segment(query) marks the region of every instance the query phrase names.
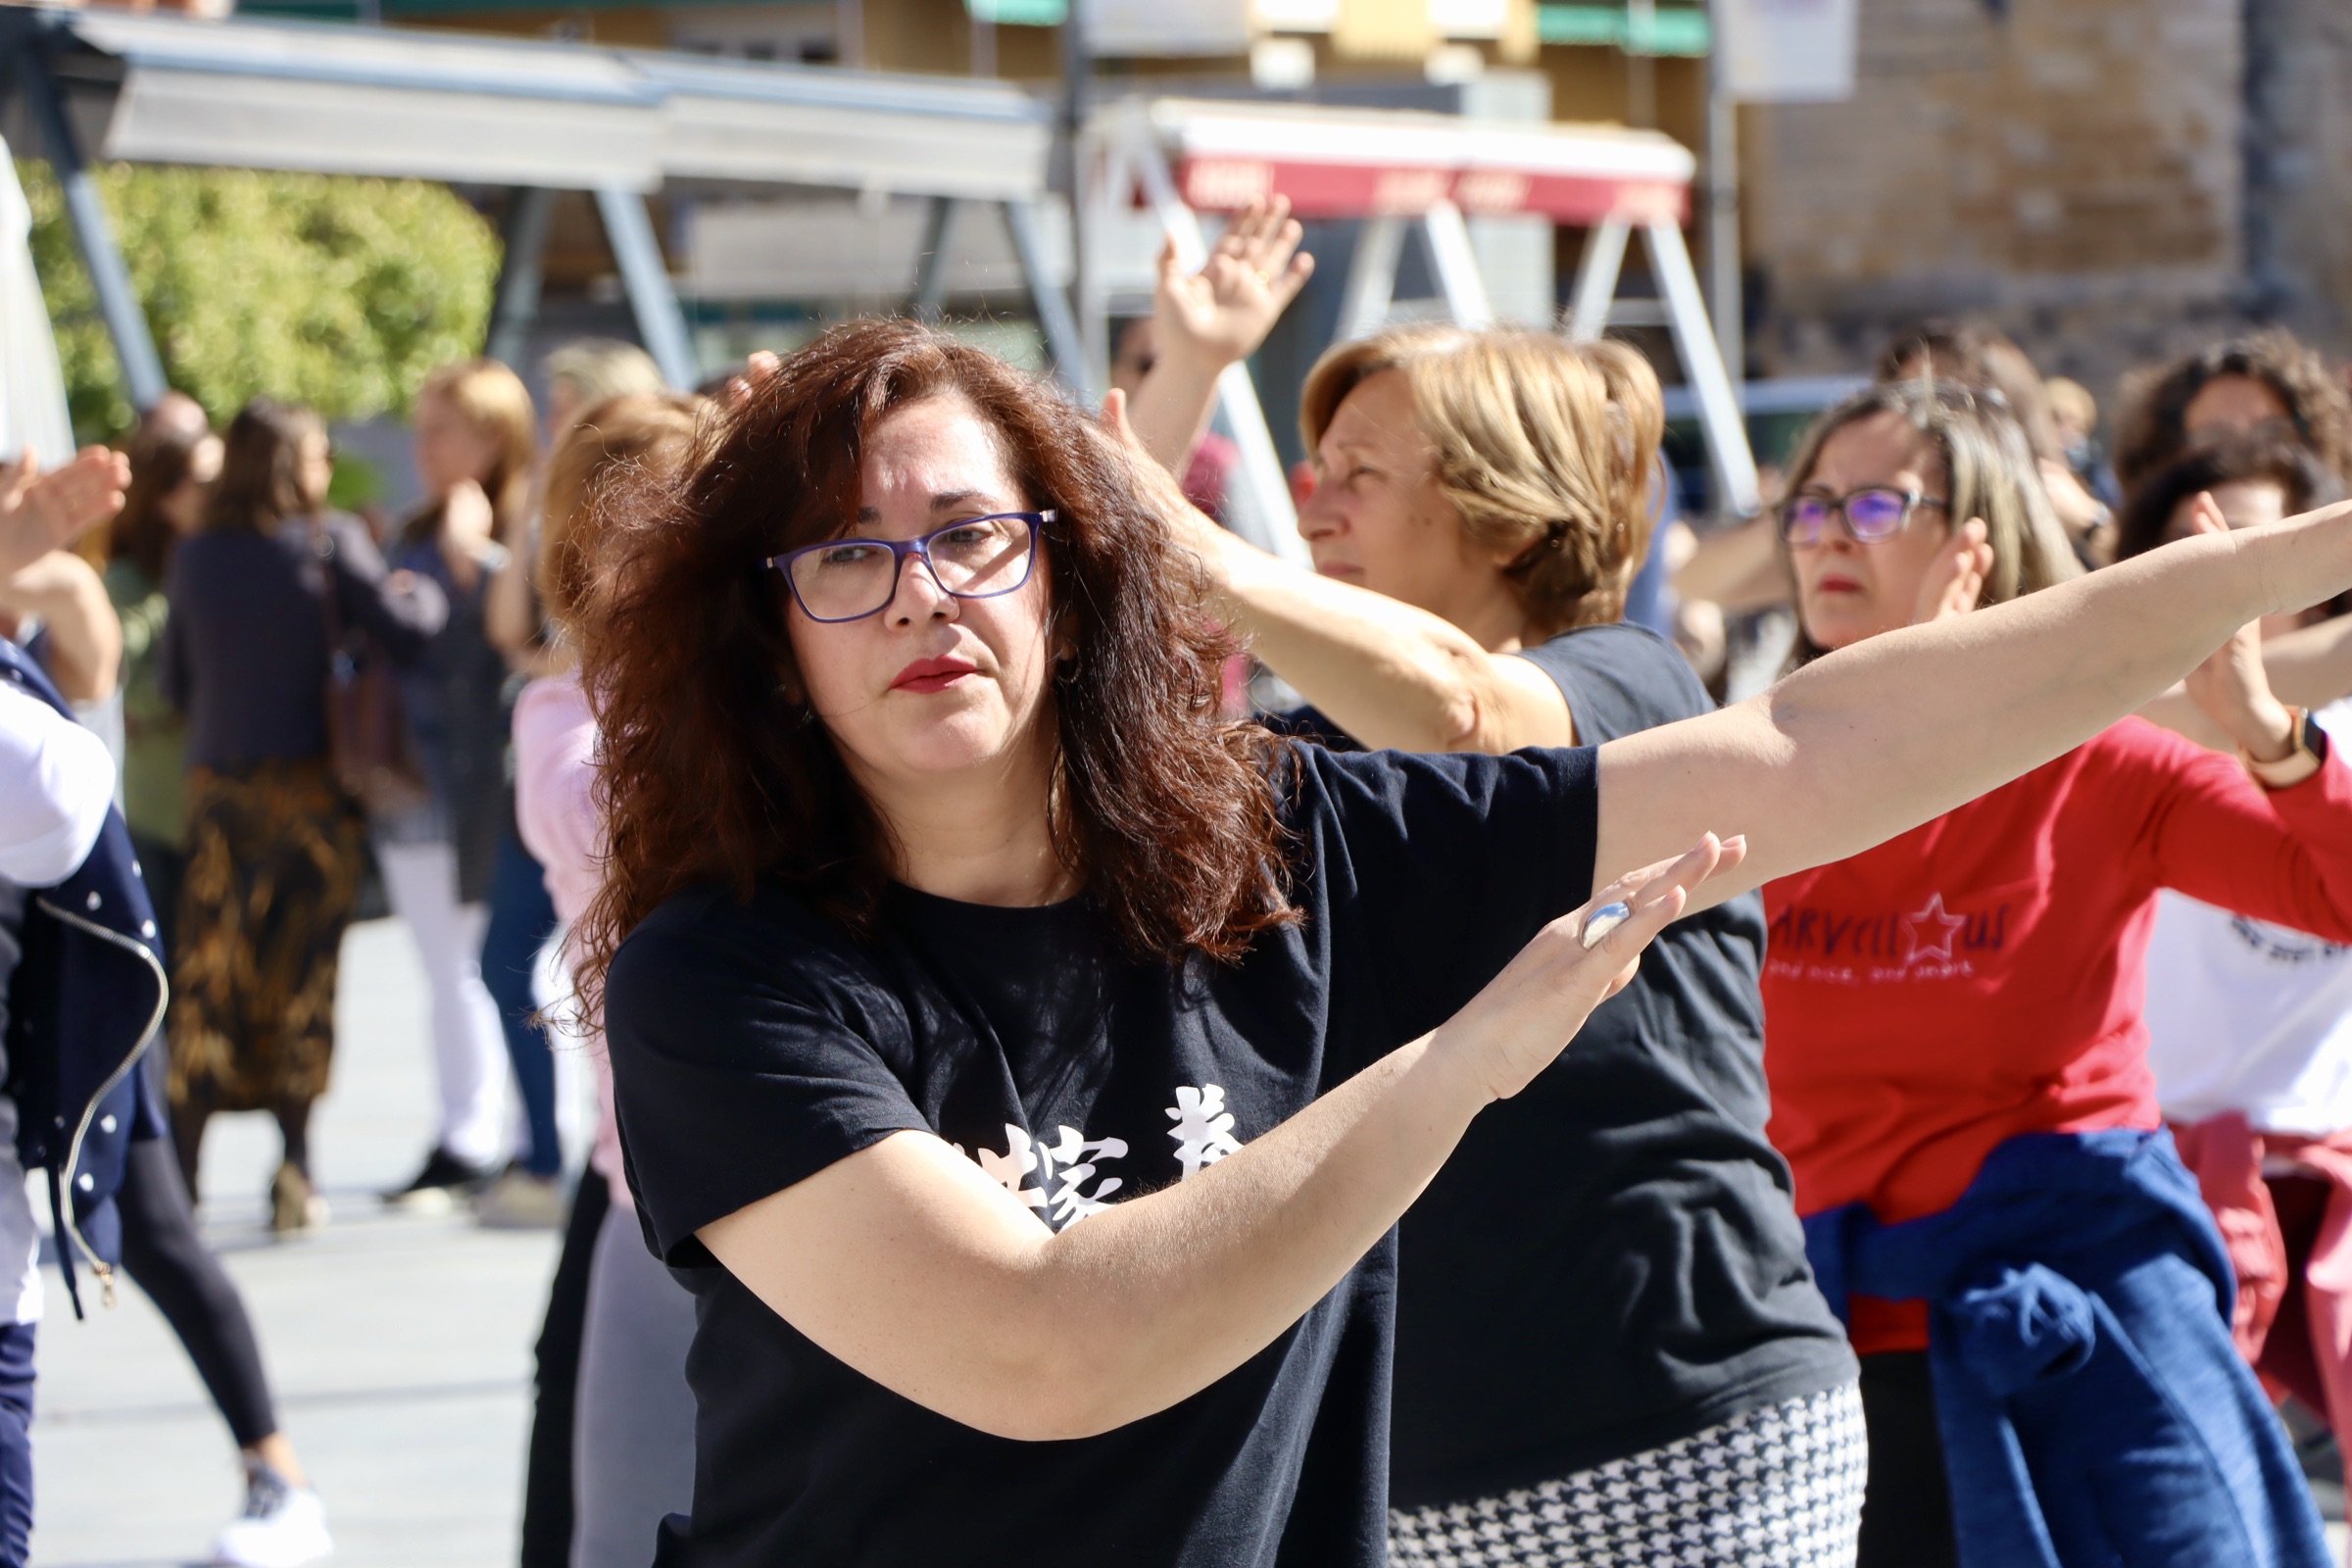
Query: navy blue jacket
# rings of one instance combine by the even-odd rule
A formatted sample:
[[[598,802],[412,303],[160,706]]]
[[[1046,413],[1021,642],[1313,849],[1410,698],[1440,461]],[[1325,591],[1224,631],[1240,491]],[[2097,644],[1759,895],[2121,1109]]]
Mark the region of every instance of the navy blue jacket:
[[[1998,1146],[1952,1208],[1889,1226],[1856,1203],[1807,1218],[1807,1250],[1823,1294],[1842,1316],[1849,1293],[1930,1303],[1931,1369],[1962,1568],[2328,1568],[2321,1523],[2277,1415],[2230,1339],[2235,1287],[2222,1239],[2167,1131],[2121,1130],[2018,1136]]]
[[[23,958],[10,984],[5,1091],[19,1107],[19,1155],[25,1169],[48,1172],[60,1265],[78,1316],[81,1308],[74,1274],[76,1254],[91,1267],[111,1300],[113,1268],[120,1260],[120,1222],[114,1205],[134,1130],[151,1136],[159,1129],[136,1067],[165,1020],[168,987],[153,913],[122,815],[111,807],[96,845],[77,871],[55,887],[31,891],[25,905]],[[0,637],[0,676],[71,717],[71,710],[30,655]]]

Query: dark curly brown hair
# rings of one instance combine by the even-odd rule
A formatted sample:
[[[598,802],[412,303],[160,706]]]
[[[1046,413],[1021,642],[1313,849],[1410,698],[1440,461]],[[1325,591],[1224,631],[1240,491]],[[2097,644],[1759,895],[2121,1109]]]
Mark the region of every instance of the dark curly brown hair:
[[[2165,544],[2167,530],[2178,508],[2201,492],[2231,483],[2266,482],[2278,487],[2285,514],[2291,516],[2341,499],[2343,487],[2307,450],[2278,437],[2243,435],[2196,448],[2145,479],[2127,499],[2118,516],[2116,558],[2120,563]]]
[[[966,398],[999,434],[1010,469],[1033,505],[1058,514],[1045,562],[1057,636],[1073,653],[1056,670],[1053,712],[1060,749],[1050,813],[1058,852],[1134,954],[1170,960],[1240,957],[1257,932],[1294,921],[1275,776],[1284,745],[1257,725],[1220,720],[1219,663],[1231,645],[1198,611],[1200,569],[1139,491],[1126,458],[1088,414],[980,349],[911,321],[867,321],[833,328],[752,388],[740,408],[705,431],[694,459],[673,479],[653,482],[610,526],[605,597],[584,619],[583,674],[602,731],[601,790],[611,839],[605,884],[584,919],[582,994],[593,1005],[618,945],[661,903],[694,884],[723,882],[747,899],[761,876],[781,878],[854,932],[868,929],[896,857],[887,829],[803,700],[787,623],[789,589],[762,560],[847,530],[858,514],[861,445],[893,410],[938,395]]]
[[[2182,426],[2187,409],[2208,383],[2226,376],[2244,376],[2266,385],[2287,409],[2294,439],[2339,479],[2352,479],[2352,398],[2322,357],[2282,329],[2271,329],[2220,344],[2126,380],[2114,458],[2116,476],[2127,494],[2181,456],[2190,444]]]

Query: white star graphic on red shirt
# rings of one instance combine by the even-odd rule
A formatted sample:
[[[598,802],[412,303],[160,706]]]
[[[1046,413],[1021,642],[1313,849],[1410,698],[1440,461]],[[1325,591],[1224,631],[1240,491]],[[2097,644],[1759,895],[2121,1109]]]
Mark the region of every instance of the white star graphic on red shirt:
[[[1904,917],[1904,930],[1907,946],[1905,963],[1913,962],[1924,956],[1939,958],[1947,962],[1953,959],[1952,945],[1957,934],[1967,923],[1966,917],[1945,913],[1941,893],[1937,891],[1921,910]],[[1935,934],[1928,934],[1925,928],[1931,926],[1941,928]]]

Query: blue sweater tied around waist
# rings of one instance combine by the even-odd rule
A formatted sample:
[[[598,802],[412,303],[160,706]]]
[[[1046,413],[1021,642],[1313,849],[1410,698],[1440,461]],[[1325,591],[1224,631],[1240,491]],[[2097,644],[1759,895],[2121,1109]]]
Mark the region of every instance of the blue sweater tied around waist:
[[[2279,1421],[2230,1336],[2235,1285],[2221,1237],[2167,1131],[2021,1135],[1996,1148],[1959,1201],[1940,1213],[1886,1226],[1857,1202],[1805,1219],[1808,1253],[1822,1291],[1842,1319],[1849,1294],[1929,1302],[1931,1369],[1962,1568],[2328,1568],[2324,1531]]]

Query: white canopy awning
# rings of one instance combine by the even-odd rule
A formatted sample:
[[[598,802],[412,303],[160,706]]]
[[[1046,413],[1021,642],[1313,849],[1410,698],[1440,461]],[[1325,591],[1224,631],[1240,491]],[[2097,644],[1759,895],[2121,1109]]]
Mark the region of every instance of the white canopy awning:
[[[102,68],[70,73],[76,94],[116,87],[100,154],[113,159],[416,177],[474,183],[652,191],[671,177],[829,187],[887,194],[1027,201],[1044,191],[1052,109],[1016,87],[522,40],[305,23],[206,22],[157,15],[73,12],[57,22]]]

